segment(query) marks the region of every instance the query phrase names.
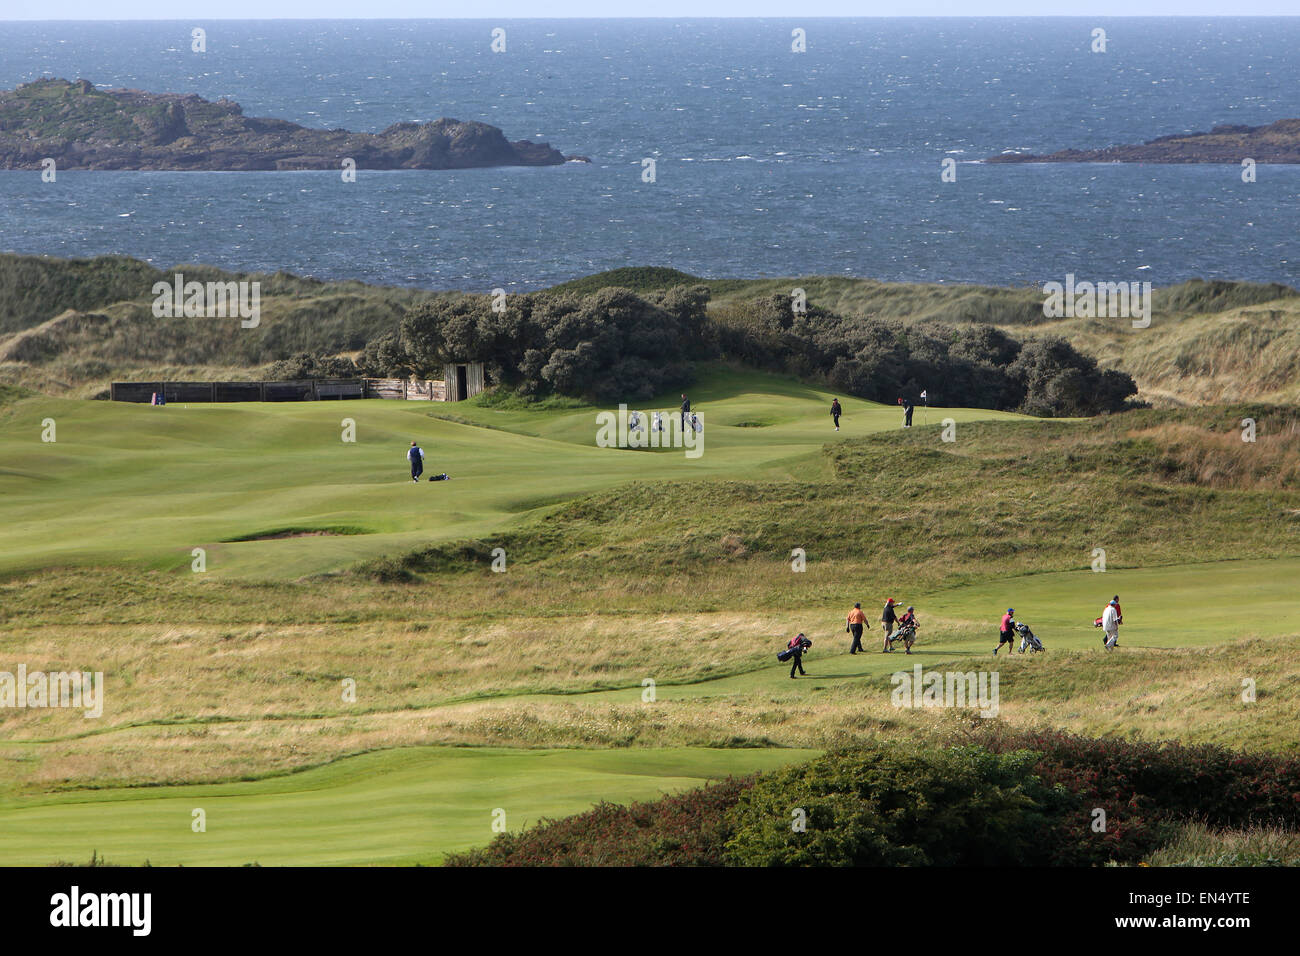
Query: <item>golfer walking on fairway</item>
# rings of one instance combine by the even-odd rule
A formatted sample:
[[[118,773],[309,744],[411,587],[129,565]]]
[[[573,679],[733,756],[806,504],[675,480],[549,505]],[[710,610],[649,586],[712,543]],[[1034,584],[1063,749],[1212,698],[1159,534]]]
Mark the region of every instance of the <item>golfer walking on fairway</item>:
[[[1104,647],[1113,648],[1117,646],[1118,638],[1119,616],[1118,603],[1116,599],[1112,599],[1107,605],[1102,616],[1102,625],[1104,632]]]
[[[803,654],[813,643],[801,632],[787,644],[787,651],[791,663],[790,679],[796,679],[796,668],[800,675],[807,675],[801,663]]]
[[[407,457],[410,464],[411,476],[412,481],[418,483],[423,470],[424,451],[418,446],[417,441],[412,441],[410,449],[408,450]]]
[[[999,642],[993,652],[995,657],[1003,644],[1008,645],[1008,654],[1011,654],[1014,644],[1015,631],[1014,608],[1008,608],[1006,613],[1001,617]]]
[[[855,654],[859,651],[866,651],[861,642],[864,627],[869,627],[866,615],[862,610],[860,602],[856,602],[846,618],[846,629],[852,636],[852,642],[849,654]]]
[[[892,649],[890,644],[889,637],[896,623],[897,619],[895,609],[896,601],[892,598],[888,598],[881,616],[883,644],[883,652],[890,653]]]

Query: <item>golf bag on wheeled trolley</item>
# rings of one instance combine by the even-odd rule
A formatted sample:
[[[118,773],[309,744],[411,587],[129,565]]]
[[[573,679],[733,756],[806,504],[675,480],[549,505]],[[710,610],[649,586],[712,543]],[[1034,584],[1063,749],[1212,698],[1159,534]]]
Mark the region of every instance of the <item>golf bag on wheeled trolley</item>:
[[[906,653],[910,654],[911,648],[915,642],[917,629],[919,625],[915,624],[907,624],[899,628],[887,637],[891,652],[896,643],[901,641],[905,647]]]
[[[1019,650],[1023,655],[1027,650],[1030,652],[1039,652],[1045,649],[1040,639],[1036,637],[1030,628],[1024,623],[1016,622],[1014,625],[1015,631],[1020,635],[1021,639]]]

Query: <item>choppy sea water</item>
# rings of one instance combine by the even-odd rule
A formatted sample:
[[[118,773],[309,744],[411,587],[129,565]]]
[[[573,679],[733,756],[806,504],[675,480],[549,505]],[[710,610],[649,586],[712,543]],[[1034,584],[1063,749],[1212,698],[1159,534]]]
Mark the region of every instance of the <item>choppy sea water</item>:
[[[1300,166],[1261,166],[1253,184],[1234,166],[1084,165],[988,166],[976,160],[1011,148],[1039,152],[1131,142],[1228,123],[1260,124],[1300,115],[1300,19],[881,19],[797,20],[313,21],[94,23],[6,23],[0,35],[0,88],[47,76],[239,100],[247,115],[285,118],[306,125],[377,132],[393,122],[449,116],[495,123],[512,139],[537,138],[594,163],[462,171],[360,171],[354,184],[331,172],[267,173],[59,172],[56,183],[43,183],[38,172],[0,172],[0,250],[70,256],[123,253],[166,266],[190,262],[439,288],[523,290],[622,265],[660,264],[707,276],[842,274],[911,281],[1039,283],[1073,273],[1083,278],[1140,279],[1163,285],[1195,276],[1300,283]],[[192,27],[207,30],[207,52],[191,51]],[[957,160],[957,182],[941,183],[941,162]],[[1107,30],[1106,53],[1089,49],[1095,27]],[[807,53],[790,51],[794,28],[806,30]],[[506,29],[506,52],[490,50],[494,27]],[[643,182],[645,158],[656,160],[654,183]]]

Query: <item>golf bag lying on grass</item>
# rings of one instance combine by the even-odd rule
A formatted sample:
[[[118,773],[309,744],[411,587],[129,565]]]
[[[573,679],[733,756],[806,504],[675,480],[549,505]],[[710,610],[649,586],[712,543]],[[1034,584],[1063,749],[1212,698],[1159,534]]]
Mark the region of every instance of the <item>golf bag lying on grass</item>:
[[[783,663],[789,661],[795,652],[795,648],[788,648],[778,653],[776,658]],[[799,649],[806,652],[812,645],[811,640],[805,638],[800,641]]]
[[[902,627],[887,637],[891,651],[895,643],[901,640],[905,647],[906,653],[910,654],[910,650],[914,643],[916,638],[917,624],[910,624]]]
[[[1025,653],[1027,649],[1031,652],[1036,652],[1043,651],[1044,647],[1041,641],[1035,636],[1030,628],[1024,623],[1016,622],[1014,625],[1015,631],[1021,635],[1020,652]]]
[[[431,482],[436,481],[440,481],[449,480],[449,475],[442,473],[443,474],[430,476],[429,481]]]

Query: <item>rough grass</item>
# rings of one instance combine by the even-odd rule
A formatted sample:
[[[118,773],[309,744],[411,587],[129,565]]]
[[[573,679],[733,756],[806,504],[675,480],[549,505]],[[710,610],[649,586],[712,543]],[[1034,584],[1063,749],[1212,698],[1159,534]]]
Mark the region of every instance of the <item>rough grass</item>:
[[[102,660],[110,690],[105,718],[87,722],[78,711],[21,711],[1,723],[0,765],[10,786],[25,790],[193,782],[239,779],[313,766],[341,755],[414,744],[611,747],[831,747],[895,738],[923,738],[991,725],[1022,729],[1049,726],[1078,733],[1295,752],[1294,728],[1300,720],[1300,636],[1245,639],[1186,649],[1135,647],[1107,657],[1085,637],[1051,645],[1045,658],[991,658],[991,639],[954,637],[945,647],[922,644],[911,658],[878,653],[851,659],[840,642],[820,636],[806,663],[810,679],[792,683],[772,657],[778,643],[758,624],[731,637],[720,622],[684,615],[669,626],[642,619],[596,627],[565,621],[554,639],[528,631],[483,640],[401,632],[400,626],[305,634],[303,629],[248,628],[210,636],[174,631],[149,641],[138,631],[105,631],[131,648],[109,657],[98,633],[63,654],[60,632],[20,636],[0,660],[50,661],[45,666]],[[928,668],[999,670],[1001,703],[996,721],[934,709],[899,710],[892,703],[890,672],[918,663]],[[673,655],[683,632],[701,634],[698,660]],[[641,684],[650,675],[658,681],[656,701],[647,705]],[[357,703],[343,701],[342,678],[356,679]],[[1241,699],[1245,676],[1257,682],[1254,703]],[[604,652],[600,644],[628,644],[626,651]]]
[[[1300,833],[1273,827],[1255,827],[1244,830],[1214,830],[1195,822],[1183,827],[1174,839],[1151,855],[1146,862],[1151,866],[1241,867],[1266,866],[1300,866]]]
[[[742,594],[757,607],[777,609],[815,594],[833,601],[846,572],[872,579],[906,579],[915,587],[950,586],[987,577],[993,567],[1001,576],[1087,568],[1095,546],[1122,543],[1126,567],[1178,564],[1189,554],[1265,557],[1300,554],[1300,441],[1293,412],[1261,405],[1217,409],[1130,413],[1078,423],[972,423],[959,425],[957,443],[938,442],[934,429],[889,437],[890,463],[881,468],[880,438],[850,439],[828,446],[824,454],[835,479],[803,482],[714,481],[669,494],[648,482],[581,498],[515,530],[488,539],[435,546],[365,568],[376,576],[438,575],[443,587],[478,589],[477,579],[461,576],[487,567],[493,547],[504,547],[529,580],[584,577],[588,586],[582,605],[644,606],[656,598],[627,585],[649,575],[665,585],[654,594],[673,595],[687,586],[705,609],[726,607],[727,595]],[[794,578],[789,572],[791,550],[802,547],[814,565],[835,562],[835,574]],[[526,593],[531,607],[556,608],[543,589]],[[1240,420],[1256,419],[1256,442],[1241,441]],[[671,598],[649,606],[671,607]]]
[[[1131,431],[1132,438],[1149,440],[1164,450],[1167,464],[1175,466],[1174,477],[1186,483],[1213,488],[1300,488],[1300,414],[1293,420],[1278,419],[1273,422],[1274,429],[1247,442],[1242,440],[1242,431],[1229,431],[1207,434],[1205,430],[1190,424],[1167,424]]]
[[[260,367],[300,351],[356,351],[378,333],[394,328],[408,308],[439,293],[396,287],[371,286],[357,281],[327,282],[280,273],[258,274],[232,273],[201,265],[179,265],[164,271],[134,259],[119,256],[80,260],[0,254],[0,380],[55,394],[91,398],[112,381],[172,377],[199,380],[257,378]],[[258,281],[261,287],[261,325],[232,336],[229,319],[156,319],[151,312],[154,282],[171,282],[178,271],[189,281]]]

